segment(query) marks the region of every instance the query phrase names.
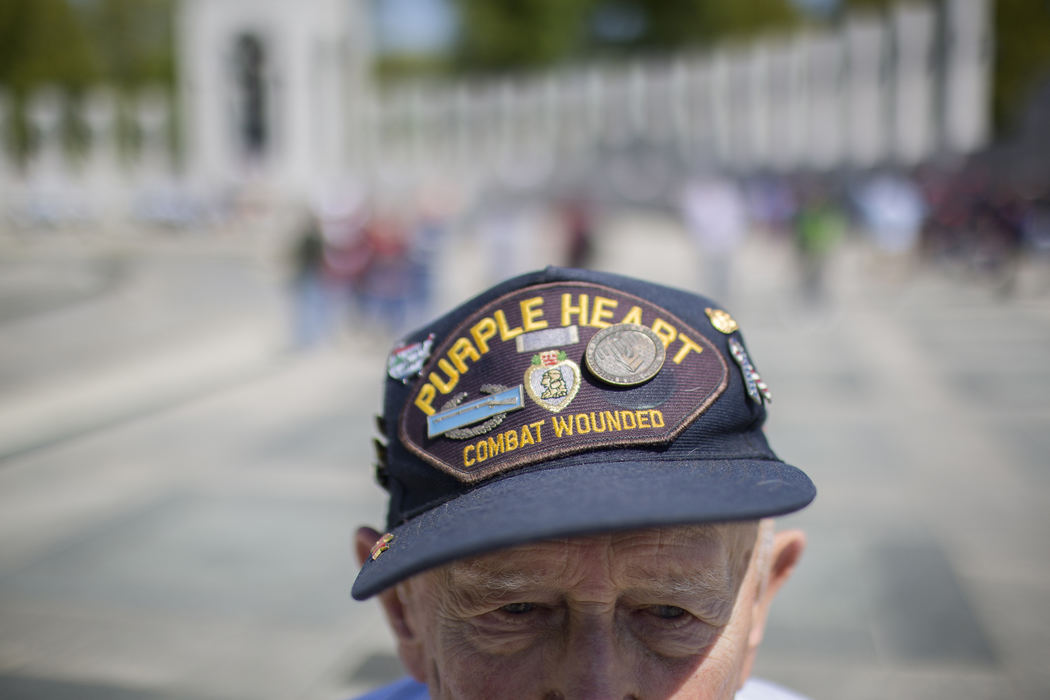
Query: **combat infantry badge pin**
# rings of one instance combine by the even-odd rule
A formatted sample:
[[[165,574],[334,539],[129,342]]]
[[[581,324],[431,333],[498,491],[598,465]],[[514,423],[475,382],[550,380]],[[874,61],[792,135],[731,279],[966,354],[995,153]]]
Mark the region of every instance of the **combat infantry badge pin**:
[[[488,397],[462,404],[463,399],[468,396],[467,392],[461,392],[445,403],[440,412],[428,417],[428,437],[434,437],[444,434],[451,438],[460,439],[475,437],[490,431],[500,424],[508,412],[525,408],[521,385],[511,389],[500,385],[486,384],[480,388]]]

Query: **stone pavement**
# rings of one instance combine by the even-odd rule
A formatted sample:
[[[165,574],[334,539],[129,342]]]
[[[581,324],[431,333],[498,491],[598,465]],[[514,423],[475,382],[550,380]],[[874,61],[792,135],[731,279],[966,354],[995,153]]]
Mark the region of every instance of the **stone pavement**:
[[[218,251],[196,240],[134,250],[125,257],[130,273],[109,285],[83,272],[68,284],[99,289],[91,302],[0,318],[4,385],[0,406],[0,698],[341,699],[400,673],[376,606],[351,602],[353,528],[382,522],[369,445],[389,338],[370,332],[345,334],[329,346],[301,354],[286,353],[280,277],[270,246],[235,260],[242,239]],[[1050,697],[1050,588],[1048,462],[1050,451],[1050,306],[1042,292],[1046,269],[1031,265],[1017,298],[1001,301],[981,287],[934,273],[882,269],[855,244],[841,253],[832,272],[830,301],[816,310],[797,302],[789,247],[756,237],[736,262],[731,309],[745,330],[754,359],[775,393],[768,433],[781,456],[807,469],[820,489],[815,505],[781,524],[806,528],[810,543],[802,565],[777,602],[756,671],[817,698],[861,700],[880,698],[1033,699]],[[674,224],[651,215],[622,216],[606,223],[596,266],[693,288],[699,262]],[[478,253],[483,243],[463,233],[441,251],[440,305],[445,306],[493,282],[492,260]],[[511,268],[537,267],[556,243],[547,229],[511,256]],[[170,320],[147,334],[139,330],[153,311]],[[4,272],[4,292],[26,283]],[[20,270],[38,258],[23,251]]]

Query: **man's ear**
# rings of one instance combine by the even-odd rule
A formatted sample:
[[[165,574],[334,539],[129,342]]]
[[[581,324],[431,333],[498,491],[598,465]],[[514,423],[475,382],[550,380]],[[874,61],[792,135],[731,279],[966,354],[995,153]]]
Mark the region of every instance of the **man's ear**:
[[[413,610],[410,595],[410,583],[403,583],[376,594],[397,641],[399,655],[408,673],[420,682],[425,682],[423,645],[416,626],[416,621],[412,619],[419,612]],[[361,566],[371,557],[371,548],[382,535],[370,527],[360,527],[356,533],[355,546],[358,561]]]
[[[749,637],[749,647],[753,655],[763,638],[767,620],[772,601],[780,589],[790,576],[801,557],[806,541],[804,533],[800,530],[788,530],[775,533],[771,552],[765,564],[765,571],[756,572],[764,579],[764,585],[760,585],[753,612],[751,629]]]

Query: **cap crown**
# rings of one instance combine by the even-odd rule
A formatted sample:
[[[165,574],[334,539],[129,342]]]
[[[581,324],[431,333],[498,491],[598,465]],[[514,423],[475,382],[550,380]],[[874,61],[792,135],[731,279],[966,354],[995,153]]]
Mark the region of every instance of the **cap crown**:
[[[392,355],[384,405],[386,448],[379,475],[391,493],[388,527],[392,528],[481,484],[525,471],[607,461],[648,460],[776,459],[760,431],[766,415],[763,396],[756,391],[754,370],[733,319],[710,300],[691,293],[617,275],[581,270],[549,268],[510,280],[482,294],[410,336]]]

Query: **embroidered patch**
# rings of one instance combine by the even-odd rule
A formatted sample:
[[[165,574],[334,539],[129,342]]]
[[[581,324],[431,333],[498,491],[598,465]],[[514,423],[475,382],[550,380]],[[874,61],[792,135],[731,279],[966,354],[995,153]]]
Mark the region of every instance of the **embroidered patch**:
[[[531,366],[525,372],[525,388],[531,399],[548,410],[556,413],[567,407],[575,397],[581,385],[581,374],[579,366],[568,358],[566,352],[559,350],[548,350],[532,356]]]
[[[388,359],[388,375],[393,379],[407,383],[418,375],[429,358],[434,341],[435,335],[431,333],[425,341],[399,346],[392,351]]]
[[[762,403],[763,399],[768,402],[772,402],[772,394],[768,387],[759,375],[741,342],[735,338],[729,338],[728,342],[732,356],[741,369],[747,393],[756,403]]]
[[[520,289],[493,300],[466,317],[433,352],[410,391],[400,415],[398,437],[405,448],[434,467],[466,483],[474,483],[507,470],[582,451],[637,445],[657,445],[670,443],[723,393],[728,383],[728,360],[704,334],[660,306],[610,287],[582,282],[557,282]],[[520,385],[529,398],[519,410],[492,403],[498,393],[490,393],[485,387],[505,387],[509,392]],[[586,350],[602,331],[594,346],[603,356],[584,372]],[[619,335],[633,325],[643,328],[637,346]],[[617,376],[631,383],[618,386],[608,380]],[[499,424],[489,424],[499,415]]]

